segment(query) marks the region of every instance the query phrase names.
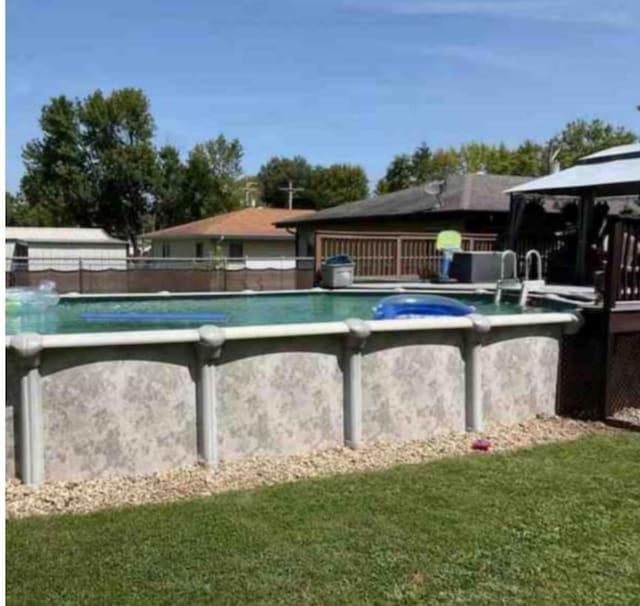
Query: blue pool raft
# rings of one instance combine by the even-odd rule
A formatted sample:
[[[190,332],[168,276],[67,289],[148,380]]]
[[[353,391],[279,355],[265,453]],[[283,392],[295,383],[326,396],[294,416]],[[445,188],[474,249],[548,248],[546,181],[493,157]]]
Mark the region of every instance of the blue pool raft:
[[[441,296],[424,294],[404,294],[390,296],[382,299],[374,309],[373,319],[379,320],[384,319],[395,319],[418,318],[428,316],[464,316],[476,311],[475,307],[463,303],[455,299]]]
[[[139,323],[144,322],[226,322],[228,318],[227,314],[218,312],[88,312],[79,314],[79,317],[86,321],[131,322]]]

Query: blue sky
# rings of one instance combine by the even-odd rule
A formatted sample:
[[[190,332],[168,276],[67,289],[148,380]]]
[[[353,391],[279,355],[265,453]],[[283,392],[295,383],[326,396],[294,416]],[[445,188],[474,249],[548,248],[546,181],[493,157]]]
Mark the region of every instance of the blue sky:
[[[272,155],[304,155],[313,163],[349,162],[362,164],[374,184],[394,154],[411,150],[423,140],[433,147],[456,145],[471,140],[516,144],[528,137],[541,141],[556,133],[569,119],[599,117],[640,131],[640,113],[633,109],[640,101],[640,3],[636,0],[220,0],[112,0],[98,3],[85,0],[7,0],[7,188],[16,190],[22,172],[21,147],[39,133],[37,121],[41,107],[54,95],[83,96],[97,88],[140,87],[149,95],[157,125],[156,142],[176,144],[185,156],[193,144],[220,134],[239,138],[245,149],[244,172],[253,173]]]

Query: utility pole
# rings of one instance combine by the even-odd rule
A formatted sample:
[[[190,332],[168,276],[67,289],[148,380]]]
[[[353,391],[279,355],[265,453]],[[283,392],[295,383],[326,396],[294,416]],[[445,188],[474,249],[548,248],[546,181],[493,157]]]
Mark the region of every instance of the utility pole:
[[[288,192],[288,209],[293,209],[293,196],[295,192],[302,191],[305,189],[301,187],[295,188],[293,186],[293,182],[290,178],[288,181],[288,187],[283,187],[279,188],[279,190]]]
[[[246,181],[244,186],[243,189],[245,196],[245,206],[249,207],[249,195],[256,186],[256,183],[251,181]]]

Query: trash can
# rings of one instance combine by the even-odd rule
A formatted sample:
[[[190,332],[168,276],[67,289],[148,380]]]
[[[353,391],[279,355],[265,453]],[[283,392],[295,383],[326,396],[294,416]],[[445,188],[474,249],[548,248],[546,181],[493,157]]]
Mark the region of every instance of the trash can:
[[[350,257],[346,255],[337,255],[326,259],[322,266],[322,286],[328,288],[347,288],[353,284],[354,276],[354,264]]]

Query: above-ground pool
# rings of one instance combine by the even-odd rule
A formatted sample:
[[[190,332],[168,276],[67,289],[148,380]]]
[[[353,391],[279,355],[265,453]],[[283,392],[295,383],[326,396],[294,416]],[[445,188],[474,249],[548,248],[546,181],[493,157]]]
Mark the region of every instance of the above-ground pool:
[[[288,454],[344,446],[354,448],[380,440],[407,441],[453,431],[481,431],[484,423],[515,423],[537,414],[554,414],[561,336],[580,327],[580,319],[571,305],[539,298],[524,312],[507,298],[497,307],[489,294],[447,294],[475,308],[475,314],[372,320],[374,308],[384,298],[399,291],[358,292],[301,291],[293,293],[124,296],[65,296],[52,312],[19,314],[7,309],[6,452],[7,473],[29,483],[152,473],[199,462],[213,467],[221,460],[264,454]],[[188,321],[167,321],[167,314],[198,313]],[[129,314],[127,322],[112,321],[113,314]],[[138,322],[150,314],[160,314],[161,320]]]
[[[162,296],[115,297],[105,296],[89,297],[73,296],[62,297],[60,303],[49,312],[40,314],[6,315],[6,333],[12,335],[27,332],[37,332],[43,334],[62,334],[184,328],[196,328],[204,324],[214,324],[222,326],[239,326],[339,321],[354,318],[369,320],[373,318],[373,310],[383,297],[395,293],[382,291],[341,293],[313,292],[277,294],[255,294],[187,296],[180,295]],[[507,300],[498,305],[494,305],[492,295],[454,293],[452,297],[476,308],[477,313],[487,315],[524,313],[517,303]],[[558,303],[528,307],[526,312],[558,311]],[[175,317],[185,313],[184,319]],[[115,318],[119,313],[123,317]],[[139,320],[147,314],[147,318]]]

